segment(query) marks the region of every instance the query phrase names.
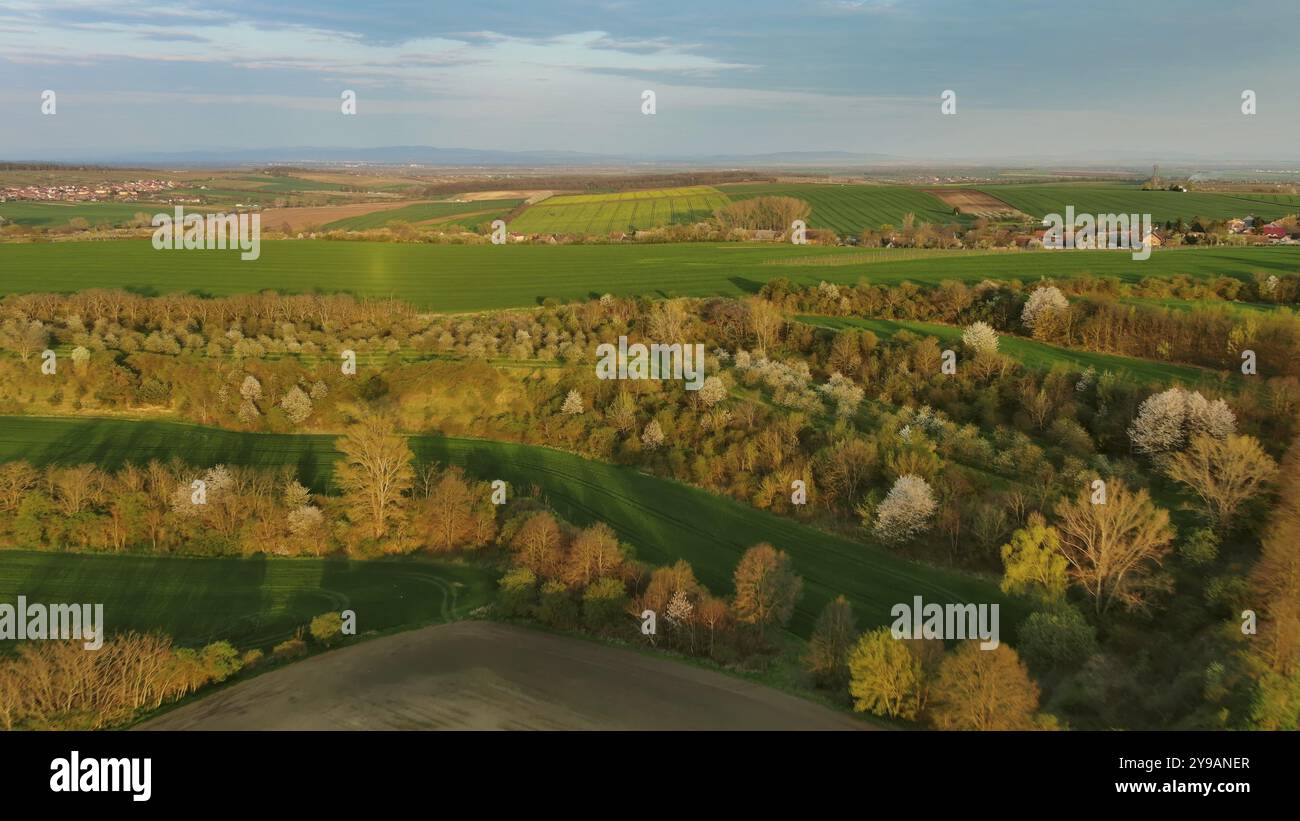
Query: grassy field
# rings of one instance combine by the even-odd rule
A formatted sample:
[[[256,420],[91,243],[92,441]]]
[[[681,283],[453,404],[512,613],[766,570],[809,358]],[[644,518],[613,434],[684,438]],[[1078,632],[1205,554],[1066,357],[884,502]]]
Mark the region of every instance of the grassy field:
[[[1224,310],[1249,314],[1266,314],[1290,310],[1285,306],[1272,303],[1263,303],[1210,299],[1153,298],[1135,297],[1125,297],[1120,300],[1124,303],[1166,308],[1183,311],[1200,310]]]
[[[0,216],[4,222],[43,228],[65,227],[72,219],[83,218],[93,227],[104,226],[111,227],[131,221],[137,213],[144,213],[150,216],[162,212],[172,213],[173,206],[158,203],[136,202],[123,203],[115,202],[94,202],[60,203],[15,201],[0,203]]]
[[[730,592],[732,571],[743,550],[763,540],[789,552],[806,585],[792,627],[806,637],[821,606],[839,593],[853,601],[861,627],[888,624],[891,605],[919,595],[934,601],[1004,602],[1003,629],[1009,629],[1023,612],[1018,602],[1007,602],[994,584],[953,572],[917,565],[865,544],[834,536],[706,492],[633,470],[541,447],[479,440],[418,436],[410,440],[418,459],[463,465],[471,475],[485,479],[505,479],[520,493],[535,484],[558,513],[575,523],[608,522],[642,559],[660,565],[684,557],[694,566],[697,576],[714,591]],[[215,464],[296,465],[304,481],[320,491],[329,487],[333,462],[338,458],[331,436],[246,434],[177,423],[97,419],[0,417],[0,461],[21,458],[40,464],[96,462],[107,467],[175,455],[198,467]]]
[[[1091,366],[1099,373],[1111,371],[1140,383],[1166,385],[1177,383],[1193,385],[1217,380],[1215,372],[1198,367],[1153,361],[1140,358],[1070,349],[1011,335],[999,334],[999,351],[1031,368],[1045,370],[1062,363],[1083,370]],[[807,315],[796,317],[800,321],[817,326],[838,330],[849,328],[869,330],[886,339],[904,330],[923,336],[934,336],[944,344],[954,346],[960,343],[963,328],[941,324],[911,321]]]
[[[764,184],[723,185],[720,190],[734,200],[765,196],[789,196],[807,201],[812,206],[809,227],[831,229],[842,235],[855,235],[868,228],[877,229],[886,224],[902,227],[904,213],[914,213],[918,223],[923,222],[943,224],[968,221],[969,217],[955,215],[952,208],[926,192],[912,188],[892,186],[800,184]]]
[[[401,298],[429,311],[450,312],[533,306],[545,298],[583,299],[602,294],[668,296],[740,295],[756,292],[765,282],[781,276],[803,284],[908,281],[933,284],[946,279],[977,282],[986,278],[1036,281],[1042,277],[1115,276],[1130,281],[1170,275],[1251,277],[1255,273],[1293,273],[1300,270],[1300,248],[1283,246],[1156,251],[1148,261],[1133,261],[1128,253],[1112,251],[1057,251],[915,256],[909,251],[863,259],[861,249],[762,243],[531,246],[447,245],[310,241],[263,241],[259,261],[242,262],[237,251],[154,251],[148,239],[114,241],[0,245],[0,294],[118,287],[146,294],[180,292],[225,295],[270,289],[290,293],[345,292],[360,296]],[[857,264],[826,265],[830,259],[856,256]]]
[[[418,223],[466,214],[478,214],[473,219],[474,223],[492,220],[504,214],[519,204],[523,200],[513,199],[509,200],[491,200],[459,203],[451,202],[430,202],[416,203],[399,208],[372,212],[331,222],[323,226],[326,230],[338,229],[345,230],[361,230],[381,228],[393,221],[403,221],[411,223]]]
[[[358,631],[383,630],[462,617],[491,600],[495,587],[494,573],[485,568],[421,560],[352,561],[344,559],[197,558],[46,553],[0,550],[0,601],[13,603],[22,594],[31,602],[102,603],[109,632],[161,630],[187,646],[225,638],[242,647],[264,647],[284,640],[322,612],[355,609]]]
[[[1135,186],[1083,184],[1043,184],[983,186],[979,189],[1039,218],[1051,212],[1064,215],[1067,205],[1073,205],[1077,213],[1151,213],[1154,221],[1159,225],[1182,218],[1188,223],[1197,216],[1219,220],[1250,215],[1273,219],[1300,211],[1300,196],[1247,193],[1144,191]]]
[[[701,221],[727,203],[727,198],[716,189],[708,186],[695,186],[616,193],[560,196],[550,198],[530,207],[510,223],[510,230],[523,233],[552,233],[606,235],[610,233]]]

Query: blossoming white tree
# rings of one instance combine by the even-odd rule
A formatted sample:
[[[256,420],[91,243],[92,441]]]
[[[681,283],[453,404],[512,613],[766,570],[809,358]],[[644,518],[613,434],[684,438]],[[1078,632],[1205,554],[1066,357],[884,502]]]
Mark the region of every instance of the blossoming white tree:
[[[568,393],[561,409],[564,414],[571,415],[581,415],[584,411],[584,405],[582,396],[576,389],[572,389]]]
[[[817,391],[836,404],[836,415],[842,418],[852,417],[857,411],[866,393],[850,379],[837,372],[832,374],[827,383],[818,387]]]
[[[962,334],[962,342],[969,349],[977,353],[995,353],[998,348],[998,337],[995,330],[985,322],[978,321],[966,327]]]
[[[1211,402],[1198,392],[1189,392],[1178,386],[1148,397],[1141,405],[1128,433],[1134,450],[1140,453],[1155,454],[1182,449],[1192,436],[1203,433],[1221,440],[1235,432],[1235,414],[1221,398]]]
[[[1022,320],[1026,326],[1032,329],[1047,315],[1065,310],[1068,306],[1068,301],[1062,292],[1055,286],[1040,286],[1031,293],[1022,311]]]
[[[902,543],[925,531],[937,509],[937,502],[933,491],[924,479],[914,474],[905,474],[897,479],[885,498],[877,508],[873,534],[886,543]]]
[[[646,425],[641,437],[641,441],[647,450],[654,450],[663,445],[665,438],[662,428],[658,420],[653,420]]]
[[[307,419],[313,411],[312,403],[308,395],[295,385],[282,397],[280,405],[288,419],[294,424],[299,424]]]
[[[711,407],[726,398],[727,394],[727,388],[721,379],[716,376],[709,376],[699,390],[699,398],[705,407]]]

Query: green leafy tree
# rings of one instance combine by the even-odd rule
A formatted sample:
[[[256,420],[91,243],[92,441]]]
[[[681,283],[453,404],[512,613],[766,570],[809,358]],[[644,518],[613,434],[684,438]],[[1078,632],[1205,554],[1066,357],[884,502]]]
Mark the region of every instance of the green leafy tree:
[[[1004,566],[1004,575],[1001,585],[1002,591],[1009,594],[1030,596],[1045,602],[1059,601],[1064,597],[1068,583],[1066,558],[1061,551],[1059,536],[1056,530],[1048,526],[1042,515],[1035,512],[1030,515],[1027,526],[1014,532],[1009,543],[1002,546],[1001,555]]]
[[[924,670],[920,656],[909,648],[909,641],[894,638],[888,627],[882,627],[862,635],[848,657],[849,691],[854,700],[854,711],[910,720],[917,718],[923,706]]]
[[[1096,631],[1077,608],[1062,603],[1052,608],[1031,614],[1021,626],[1017,635],[1020,654],[1033,670],[1045,673],[1050,671],[1075,669],[1097,651]]]
[[[597,632],[606,632],[614,630],[627,621],[626,612],[628,600],[624,584],[620,579],[605,577],[596,580],[584,590],[582,602],[582,612],[585,625],[590,629]]]

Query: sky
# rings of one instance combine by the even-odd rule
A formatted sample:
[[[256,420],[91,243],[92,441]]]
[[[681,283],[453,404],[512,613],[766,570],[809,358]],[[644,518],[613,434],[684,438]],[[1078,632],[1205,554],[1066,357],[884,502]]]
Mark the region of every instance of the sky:
[[[1140,156],[1233,160],[1299,160],[1295,137],[1300,131],[1300,2],[1265,0],[1245,4],[1191,0],[1058,2],[995,0],[659,0],[655,2],[516,2],[282,1],[3,0],[0,11],[0,159],[95,158],[143,153],[301,146],[350,147],[420,145],[517,151],[552,150],[638,156],[844,151],[932,161],[1065,159],[1102,163]],[[340,114],[342,91],[356,92],[357,116]],[[55,91],[56,115],[41,114],[44,90]],[[642,114],[642,91],[655,91],[656,114]],[[1242,114],[1242,93],[1255,91],[1256,114]],[[956,114],[941,113],[943,91],[955,92]]]

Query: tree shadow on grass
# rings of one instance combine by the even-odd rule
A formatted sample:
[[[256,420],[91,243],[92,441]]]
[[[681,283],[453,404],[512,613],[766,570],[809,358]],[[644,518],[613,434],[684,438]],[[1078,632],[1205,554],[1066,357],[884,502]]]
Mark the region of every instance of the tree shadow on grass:
[[[740,291],[747,294],[758,294],[764,283],[743,277],[736,276],[728,277],[728,281]]]

